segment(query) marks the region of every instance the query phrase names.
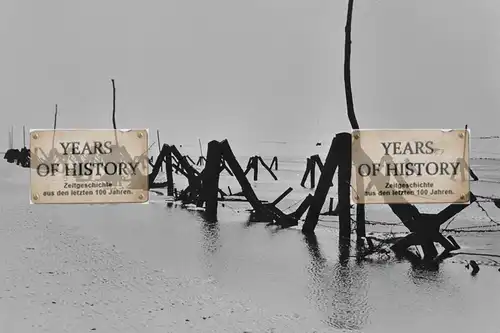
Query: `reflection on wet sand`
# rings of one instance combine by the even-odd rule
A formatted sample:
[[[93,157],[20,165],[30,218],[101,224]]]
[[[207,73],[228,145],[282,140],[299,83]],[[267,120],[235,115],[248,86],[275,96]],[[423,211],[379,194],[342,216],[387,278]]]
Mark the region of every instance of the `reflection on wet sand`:
[[[220,228],[219,223],[207,217],[204,212],[200,212],[199,216],[201,217],[200,222],[201,231],[202,239],[201,245],[206,265],[210,267],[212,266],[212,258],[217,252],[221,246],[220,241]]]
[[[218,223],[204,222],[201,227],[204,242],[202,244],[205,253],[212,255],[219,249],[220,245],[219,239],[220,235],[220,229]]]
[[[199,243],[201,250],[200,263],[201,261],[204,270],[212,277],[217,276],[217,261],[215,257],[218,253],[222,245],[220,238],[220,226],[218,222],[211,217],[206,215],[204,211],[193,211],[199,224],[200,235],[201,237]]]
[[[427,284],[431,284],[433,288],[441,289],[442,288],[444,289],[445,278],[438,268],[434,269],[429,269],[426,267],[424,268],[420,267],[416,267],[412,265],[408,271],[408,276],[411,282],[418,286],[423,286]]]
[[[339,329],[343,329],[358,330],[363,328],[368,322],[370,311],[370,306],[368,303],[368,282],[366,270],[362,268],[362,263],[359,264],[350,262],[350,247],[347,243],[339,245],[339,258],[337,263],[332,265],[328,261],[322,254],[315,235],[308,235],[303,237],[309,253],[310,259],[309,264],[307,269],[310,275],[310,299],[317,303],[318,308],[325,314],[325,322],[330,326]]]

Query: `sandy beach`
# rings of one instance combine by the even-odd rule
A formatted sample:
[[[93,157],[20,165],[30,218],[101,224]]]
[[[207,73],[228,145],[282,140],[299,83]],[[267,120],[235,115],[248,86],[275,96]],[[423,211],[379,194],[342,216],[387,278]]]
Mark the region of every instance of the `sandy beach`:
[[[268,1],[126,1],[28,1],[5,0],[0,11],[2,37],[0,113],[4,130],[3,160],[0,165],[0,333],[86,333],[184,333],[499,333],[500,285],[500,97],[500,0],[340,1],[280,0]],[[349,195],[364,203],[366,225],[357,229],[365,245],[356,247],[357,207],[348,205]],[[216,192],[245,193],[259,217],[250,220],[250,204],[239,200],[216,202]],[[397,258],[393,245],[412,230],[412,235],[397,245],[412,252],[417,260]],[[311,209],[304,235],[302,229],[307,211],[293,228],[279,229],[276,224],[295,224],[299,207]],[[467,198],[479,199],[466,207],[452,207],[435,218],[447,206],[436,202],[466,203]],[[434,255],[432,242],[438,241],[451,251],[450,256]],[[109,204],[42,204],[51,200],[77,200]],[[158,165],[148,170],[146,157],[166,162],[157,178]],[[208,165],[204,173],[189,168],[203,157]],[[36,165],[44,169],[38,177],[30,184],[30,168]],[[110,204],[110,199],[124,202],[147,201],[149,189],[150,199],[146,204]],[[306,169],[316,180],[300,184]],[[109,182],[130,181],[127,188],[118,189]],[[468,183],[466,166],[480,178]],[[88,176],[93,184],[65,181]],[[340,203],[341,231],[339,217],[328,213]],[[248,172],[246,183],[234,159]],[[389,130],[366,135],[357,130]],[[413,205],[394,206],[411,198]],[[271,161],[279,165],[272,178]],[[58,164],[42,165],[47,161],[64,161]],[[61,186],[58,169],[66,178]],[[339,245],[339,234],[348,246]],[[193,207],[205,202],[207,209]],[[445,249],[436,243],[438,254]],[[259,200],[275,205],[258,205]]]

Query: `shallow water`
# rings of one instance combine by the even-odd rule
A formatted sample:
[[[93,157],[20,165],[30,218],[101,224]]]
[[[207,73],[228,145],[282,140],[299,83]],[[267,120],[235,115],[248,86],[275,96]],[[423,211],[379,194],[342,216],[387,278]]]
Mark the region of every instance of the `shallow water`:
[[[306,238],[297,229],[277,230],[261,224],[247,224],[248,215],[242,205],[233,204],[219,209],[219,220],[218,224],[206,223],[199,212],[167,206],[162,197],[153,197],[150,205],[32,206],[28,204],[28,173],[5,163],[0,167],[6,176],[2,180],[3,218],[14,219],[20,210],[28,210],[40,220],[67,227],[71,232],[113,247],[127,258],[141,262],[163,271],[166,276],[208,280],[220,290],[238,299],[245,300],[267,313],[285,315],[326,331],[395,332],[472,332],[499,332],[495,316],[500,308],[500,274],[497,267],[482,265],[478,275],[472,276],[458,260],[447,260],[438,270],[430,271],[412,267],[409,263],[382,256],[358,262],[352,253],[339,252],[335,220],[320,223],[314,239]],[[281,181],[275,182],[263,173],[262,180],[254,185],[261,198],[272,200],[291,184],[296,190],[279,205],[284,208],[303,198],[311,190],[298,188],[303,164],[283,161],[277,174]],[[498,253],[498,233],[460,235],[456,237],[461,245],[469,252]],[[479,208],[469,207],[456,222],[465,225],[486,223]],[[383,208],[373,207],[367,214],[386,221],[394,220]],[[305,332],[290,325],[289,329],[268,327],[252,332]],[[489,165],[477,168],[478,175],[490,175],[491,180],[498,180]],[[495,186],[481,184],[481,191],[494,193]],[[493,208],[487,207],[494,219],[500,216]],[[224,177],[223,181],[235,188],[233,179]],[[386,232],[388,227],[377,227]],[[367,231],[374,231],[370,224]]]
[[[407,263],[381,258],[377,260],[358,262],[353,257],[339,258],[335,230],[318,229],[317,242],[307,241],[301,233],[295,230],[275,231],[260,224],[248,225],[242,220],[223,221],[216,225],[206,223],[195,213],[155,205],[144,209],[155,211],[135,220],[132,216],[145,213],[138,210],[134,213],[108,209],[114,219],[105,221],[103,212],[91,212],[103,216],[94,218],[81,227],[86,232],[98,233],[104,242],[112,243],[132,257],[141,260],[145,260],[157,267],[161,267],[170,276],[212,279],[218,287],[238,297],[249,298],[255,303],[269,310],[302,315],[332,328],[358,330],[365,332],[395,331],[416,332],[441,328],[447,331],[466,332],[480,328],[482,332],[494,332],[495,316],[500,306],[500,273],[494,267],[482,267],[478,276],[472,277],[462,264],[444,263],[437,272],[413,268]],[[69,209],[66,214],[75,214]]]

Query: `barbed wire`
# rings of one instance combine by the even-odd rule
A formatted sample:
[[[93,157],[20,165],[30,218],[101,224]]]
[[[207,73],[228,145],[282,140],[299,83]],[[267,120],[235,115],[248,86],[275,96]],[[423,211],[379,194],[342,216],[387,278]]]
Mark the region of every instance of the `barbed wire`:
[[[458,227],[454,228],[448,228],[457,218],[457,215],[452,218],[443,229],[443,233],[485,233],[500,232],[500,223],[494,220],[479,202],[476,202],[483,213],[488,217],[490,224]],[[374,225],[389,226],[392,228],[388,231],[377,231],[377,233],[384,234],[394,234],[392,227],[399,226],[403,226],[402,222],[388,222],[376,220],[366,219],[365,223],[369,225]],[[322,217],[318,217],[318,225],[325,228],[339,229],[339,219],[326,219]],[[238,209],[224,202],[225,203],[221,203],[223,207],[227,207],[235,213],[239,214],[244,210]],[[287,210],[304,200],[297,200],[286,208],[283,210]],[[354,229],[355,227],[356,221],[351,215],[351,224]],[[298,222],[304,222],[306,218],[300,218]],[[249,211],[248,209],[243,211]]]
[[[493,136],[483,136],[471,137],[471,139],[482,140],[499,139],[500,139],[500,136],[499,135],[495,135]]]
[[[483,200],[475,202],[480,209],[485,215],[489,220],[490,224],[477,226],[460,227],[448,229],[452,222],[454,222],[457,217],[457,215],[452,218],[443,229],[443,231],[450,231],[463,230],[477,228],[490,228],[494,226],[499,226],[500,228],[500,223],[493,219],[487,211],[480,203],[491,202],[494,200],[500,200],[499,198],[484,196],[477,195],[478,198],[482,198]],[[365,223],[371,225],[399,226],[402,225],[402,222],[389,222],[367,219],[366,218]],[[290,209],[302,202],[305,199],[300,199],[295,201],[290,205],[281,211],[290,213]],[[339,223],[339,219],[327,219],[320,217],[318,219],[319,222],[330,223]],[[223,203],[224,206],[229,208],[235,212],[239,213],[242,210],[239,210],[226,203]],[[356,222],[352,217],[351,218],[351,222]],[[302,217],[299,221],[306,221]]]
[[[478,202],[476,202],[477,205],[482,211],[490,221],[492,223],[498,225],[500,225],[500,223],[499,223],[494,220],[493,219],[482,205]]]
[[[443,227],[443,231],[446,231],[452,222],[456,219],[457,215],[456,215],[452,217],[445,227],[444,229]]]
[[[227,207],[233,211],[234,212],[239,214],[241,211],[235,208],[230,205],[229,205],[225,202],[223,202],[221,203],[223,207]]]
[[[480,179],[474,182],[490,183],[499,184],[500,184],[500,181],[490,180],[482,180]]]
[[[290,209],[298,204],[304,200],[305,199],[300,199],[298,200],[297,200],[289,206],[288,207],[283,209],[283,211],[286,211]]]
[[[468,232],[472,233],[477,232],[500,232],[500,223],[493,219],[486,209],[482,204],[484,203],[493,202],[500,209],[500,198],[496,198],[491,196],[486,196],[476,195],[477,198],[482,199],[474,202],[489,221],[489,224],[449,228],[458,216],[455,216],[451,218],[443,229],[443,232],[452,233]],[[321,216],[318,220],[318,225],[328,228],[333,228],[338,229],[339,219],[323,218],[329,215],[324,213],[323,212]],[[368,225],[374,225],[387,226],[391,227],[391,230],[383,233],[392,233],[392,227],[398,226],[402,226],[402,222],[390,222],[367,219],[364,222]],[[304,198],[293,201],[289,206],[281,210],[285,213],[291,213],[291,209],[303,202]],[[500,139],[500,136],[481,136],[479,137],[473,137],[470,139],[479,140],[493,140]],[[243,211],[250,211],[247,209],[238,209],[224,202],[223,205],[236,213],[239,213]],[[480,157],[471,157],[472,160],[489,160],[500,161],[500,158]],[[480,179],[475,182],[486,183],[500,184],[500,181],[488,179],[484,180]],[[499,153],[481,151],[482,154],[486,154],[490,153],[496,155],[500,155]],[[303,223],[306,219],[302,218],[298,220]],[[356,222],[351,216],[351,222],[354,223]],[[348,185],[354,190],[351,184]]]

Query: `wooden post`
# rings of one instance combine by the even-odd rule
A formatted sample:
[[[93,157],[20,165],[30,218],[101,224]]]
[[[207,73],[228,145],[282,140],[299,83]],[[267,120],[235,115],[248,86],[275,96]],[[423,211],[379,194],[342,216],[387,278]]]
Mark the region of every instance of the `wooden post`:
[[[173,163],[172,164],[173,170],[174,170],[176,174],[181,174],[187,178],[188,178],[188,174],[184,171],[180,165]],[[172,161],[174,157],[172,154]]]
[[[352,44],[351,36],[352,24],[353,10],[354,0],[349,0],[348,3],[347,17],[345,29],[345,36],[344,59],[344,81],[346,98],[348,119],[349,119],[352,129],[359,129],[359,125],[354,111],[354,105],[353,100],[351,78],[350,74],[351,52],[351,42]]]
[[[314,160],[316,165],[317,165],[320,172],[323,172],[324,167],[320,157],[317,153],[316,155],[311,156],[311,160],[312,159]],[[333,182],[329,185],[332,186],[333,186]]]
[[[234,176],[234,174],[232,172],[227,166],[224,160],[222,160],[222,163],[220,168],[220,172],[224,171],[225,170],[230,176]]]
[[[308,194],[308,195],[304,200],[299,206],[295,212],[290,215],[292,216],[298,220],[299,219],[303,216],[306,211],[310,206],[313,200],[313,196],[310,194]]]
[[[268,166],[267,165],[264,161],[259,155],[258,157],[257,157],[259,161],[266,170],[270,173],[274,180],[278,180],[278,179],[274,173],[273,173],[271,168]],[[257,164],[258,166],[258,163]]]
[[[172,155],[170,150],[168,147],[168,153],[166,153],[165,158],[165,168],[167,180],[167,195],[169,196],[173,196],[174,194],[173,170],[172,159]]]
[[[437,230],[432,237],[432,239],[442,245],[445,249],[445,250],[450,251],[457,249],[454,243],[452,242],[447,238],[438,231],[440,230]]]
[[[247,199],[256,212],[262,211],[262,203],[258,199],[251,185],[233,153],[231,148],[227,140],[223,140],[220,144],[221,144],[222,154],[224,159],[238,181],[241,187],[242,191],[244,195]]]
[[[330,215],[333,211],[333,202],[334,200],[331,196],[329,204],[329,208],[328,212]]]
[[[456,251],[457,250],[461,248],[454,238],[452,238],[454,237],[450,235],[447,237],[450,242],[454,245]]]
[[[55,133],[57,125],[58,107],[56,103],[55,108],[54,118],[53,125],[53,133],[52,146],[52,150],[54,149],[55,143]]]
[[[253,176],[254,181],[257,181],[258,179],[258,161],[259,161],[257,156],[254,156],[252,162],[252,166],[254,173],[254,178]]]
[[[162,145],[161,147],[160,134],[158,128],[157,130],[157,142],[159,153],[160,155],[161,151],[161,149]],[[160,169],[163,173],[163,163],[160,168]]]
[[[469,168],[469,173],[473,180],[474,181],[478,181],[479,179],[478,177],[470,167]]]
[[[195,164],[198,166],[204,166],[204,164],[206,160],[204,156],[200,156],[198,159],[197,163]]]
[[[273,157],[270,167],[272,169],[274,165],[275,172],[276,171],[278,170],[278,159],[276,155],[275,157]]]
[[[473,171],[468,164],[463,161],[467,168],[468,168],[469,174],[473,181],[477,181],[480,179],[477,176]],[[463,156],[465,156],[466,151],[465,150],[466,147],[464,143],[464,152]],[[466,123],[465,128],[466,132],[468,130],[468,126]]]
[[[355,114],[352,89],[350,68],[351,62],[351,46],[352,42],[351,37],[354,0],[349,0],[348,3],[347,15],[345,29],[344,61],[344,81],[346,100],[348,118],[353,130],[358,130],[360,127]],[[356,231],[358,239],[360,239],[366,235],[365,219],[365,208],[363,204],[358,204],[356,207]]]
[[[26,132],[25,125],[23,125],[23,145],[26,149]]]
[[[184,157],[192,164],[190,165],[196,165],[196,164],[189,155],[185,155]]]
[[[203,174],[203,199],[206,203],[206,215],[211,218],[215,218],[217,215],[218,198],[219,188],[219,180],[221,157],[222,152],[220,142],[213,140],[208,143],[206,167]]]
[[[365,206],[357,203],[356,208],[356,230],[357,240],[359,241],[365,238],[366,236],[366,221],[365,216],[366,218],[365,210]]]
[[[161,148],[160,153],[153,165],[153,168],[151,174],[155,179],[157,175],[161,167],[161,164],[166,160],[164,159],[167,154],[170,153],[170,146],[166,144],[165,143],[162,147],[162,150]]]
[[[447,250],[454,249],[458,245],[447,239],[439,233],[439,227],[448,220],[477,200],[477,197],[470,191],[470,204],[451,204],[437,214],[427,214],[419,213],[419,217],[410,223],[402,219],[404,225],[412,232],[409,235],[400,240],[391,247],[396,253],[405,253],[407,247],[414,245],[421,245],[424,252],[424,259],[433,259],[437,256],[437,251],[434,245],[434,241],[438,242]],[[390,205],[395,213],[393,206],[396,205]]]
[[[323,173],[323,169],[324,167],[320,157],[318,154],[311,156],[311,159],[314,159],[316,164],[318,167],[321,173],[322,171]]]
[[[324,166],[324,172],[320,176],[319,182],[315,192],[313,200],[309,208],[302,230],[305,233],[312,233],[316,227],[322,207],[329,191],[332,180],[338,165],[338,141],[336,136],[332,141]]]
[[[337,152],[338,156],[338,197],[339,202],[338,206],[339,226],[339,237],[341,238],[350,239],[351,231],[350,199],[350,184],[352,160],[351,153],[351,134],[346,132],[337,134],[337,140],[338,148]]]
[[[112,121],[113,127],[115,131],[115,144],[118,146],[117,134],[116,129],[117,131],[116,118],[116,92],[115,83],[114,79],[111,79],[113,93],[112,110]]]
[[[309,174],[311,171],[311,165],[310,158],[307,158],[306,163],[306,169],[305,171],[300,185],[303,187],[305,187],[305,183]]]
[[[254,157],[252,157],[254,156],[250,157],[247,163],[247,165],[245,169],[244,173],[246,176],[251,169],[252,169],[253,165],[253,163]]]
[[[182,156],[181,154],[182,163],[179,164],[182,168],[183,169],[189,168],[190,172],[197,176],[200,175],[200,172],[191,165],[195,165],[190,163],[190,161],[192,161],[188,155]]]
[[[196,171],[182,155],[178,150],[176,146],[172,145],[170,148],[172,155],[175,156],[179,164],[179,166],[186,174],[187,179],[188,177],[189,187],[194,191],[199,190],[201,186],[201,183]]]
[[[276,200],[272,202],[272,205],[275,206],[282,200],[291,192],[293,191],[293,188],[291,187],[289,187],[286,191],[279,196]]]
[[[180,170],[180,168],[177,158],[173,155],[171,155],[172,161],[173,171],[177,174],[179,174]]]
[[[310,164],[310,177],[311,189],[314,189],[316,185],[315,180],[315,176],[316,162],[313,158],[309,158]]]
[[[163,145],[162,149],[161,149],[160,153],[152,167],[153,167],[151,171],[148,176],[148,180],[149,188],[153,188],[153,185],[156,178],[163,162],[166,154],[170,151],[168,145]]]
[[[422,234],[417,234],[417,238],[419,243],[420,243],[422,250],[424,254],[424,259],[426,260],[430,260],[434,258],[438,255],[438,252],[431,237],[427,237],[428,235],[425,235],[426,237],[422,237],[425,236]]]

